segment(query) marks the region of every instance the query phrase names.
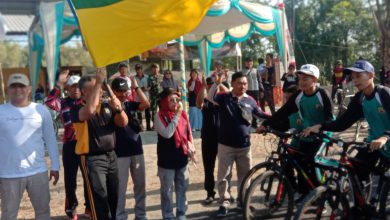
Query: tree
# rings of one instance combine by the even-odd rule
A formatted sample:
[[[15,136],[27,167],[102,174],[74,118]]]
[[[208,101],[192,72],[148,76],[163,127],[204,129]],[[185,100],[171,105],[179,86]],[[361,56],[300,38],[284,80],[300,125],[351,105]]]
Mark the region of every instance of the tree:
[[[60,47],[60,58],[61,66],[79,66],[94,67],[93,62],[91,57],[89,53],[85,50],[84,49],[81,43],[82,42],[77,42],[72,45],[66,44]]]
[[[312,63],[317,65],[325,73],[324,76],[329,79],[331,75],[331,71],[336,60],[342,59],[346,65],[353,63],[359,56],[371,61],[377,66],[379,46],[379,37],[378,32],[375,28],[374,20],[369,5],[359,0],[346,0],[342,1],[336,0],[310,0],[304,1],[290,0],[286,0],[286,13],[290,29],[293,33],[294,39],[293,39],[297,64]]]
[[[22,46],[19,44],[14,42],[6,41],[1,43],[0,44],[0,59],[3,68],[5,68],[26,67],[28,64],[28,51],[27,46]]]
[[[380,34],[381,44],[381,52],[383,63],[385,67],[386,70],[390,70],[390,1],[386,0],[383,1],[379,0],[375,0],[375,6],[373,6],[373,2],[369,1],[370,4],[374,12],[376,24],[378,28]]]

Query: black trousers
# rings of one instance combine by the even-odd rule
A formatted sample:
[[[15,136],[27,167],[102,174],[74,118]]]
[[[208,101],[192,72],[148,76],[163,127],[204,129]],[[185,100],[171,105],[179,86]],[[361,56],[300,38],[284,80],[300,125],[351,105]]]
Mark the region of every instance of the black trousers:
[[[257,103],[257,104],[261,103],[259,102],[260,100],[259,91],[257,90],[248,90],[246,93],[254,99]],[[254,116],[252,119],[252,127],[257,127],[257,120]],[[264,111],[264,108],[261,109]]]
[[[151,112],[150,108],[146,108],[148,109],[145,109],[145,112],[146,126],[149,131],[151,128]],[[141,122],[142,120],[142,115],[141,117]]]
[[[92,215],[92,219],[97,220],[114,220],[116,217],[116,213],[118,198],[118,186],[119,182],[118,178],[118,174],[117,157],[114,151],[112,151],[99,155],[89,155],[81,156],[81,160],[82,170],[85,177],[88,190],[88,194],[90,198],[90,202]]]
[[[304,156],[294,156],[294,157],[303,171],[305,172],[315,187],[319,185],[315,172],[315,168],[314,157],[315,155],[322,143],[322,141],[307,142],[305,141],[299,141],[299,148],[298,148],[300,152],[304,153]],[[304,195],[308,194],[311,190],[312,192],[312,187],[306,179],[302,174],[303,173],[299,172],[297,177],[298,181],[297,188],[298,192]]]
[[[381,153],[378,151],[372,151],[372,152],[367,148],[359,148],[355,150],[357,151],[356,157],[350,158],[353,165],[355,169],[357,175],[360,181],[369,179],[369,175],[374,169],[376,164],[381,157]]]
[[[215,194],[216,194],[214,190],[215,184],[214,171],[215,165],[218,149],[218,139],[215,137],[205,137],[207,138],[202,138],[202,156],[204,169],[205,179],[204,184],[204,188],[207,192],[207,196],[212,196],[213,198]]]
[[[78,204],[76,193],[77,185],[77,175],[78,169],[80,165],[80,156],[75,154],[76,141],[68,141],[63,144],[62,156],[64,171],[65,195],[66,193],[65,204],[65,210],[75,210]],[[85,205],[87,209],[90,209],[89,200],[86,185],[84,180],[84,191]]]
[[[333,101],[335,98],[336,93],[338,88],[339,88],[343,89],[343,85],[341,83],[338,87],[338,85],[332,85],[332,92],[331,97]],[[337,97],[338,100],[337,101],[339,102],[341,98],[342,97]]]
[[[275,107],[273,93],[273,87],[270,85],[268,85],[264,84],[264,97],[259,99],[260,103],[260,106],[263,111],[265,111],[265,103],[266,101],[268,105],[272,114],[276,113],[275,112]]]

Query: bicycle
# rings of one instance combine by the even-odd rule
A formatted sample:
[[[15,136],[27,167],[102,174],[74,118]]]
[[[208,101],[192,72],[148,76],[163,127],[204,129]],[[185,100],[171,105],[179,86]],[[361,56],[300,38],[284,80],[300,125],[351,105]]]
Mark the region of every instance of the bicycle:
[[[285,174],[286,174],[287,165],[290,165],[296,171],[303,175],[305,179],[312,189],[316,188],[315,180],[310,179],[306,173],[301,167],[297,161],[292,155],[295,157],[305,158],[305,155],[287,144],[287,140],[292,137],[297,137],[296,130],[290,130],[286,133],[267,128],[265,133],[272,133],[279,137],[279,143],[276,151],[272,152],[265,162],[258,164],[248,172],[246,182],[243,182],[242,185],[247,184],[257,171],[261,169],[265,171],[258,176],[257,176],[243,195],[244,199],[244,204],[243,208],[244,212],[244,219],[263,219],[267,217],[285,214],[285,218],[288,219],[292,216],[294,205],[294,189],[289,179]],[[321,181],[322,177],[320,170],[316,170],[316,181]],[[327,149],[326,147],[327,143],[323,143],[319,149],[319,151],[323,151]],[[240,189],[243,193],[245,187]]]
[[[354,163],[356,163],[353,158],[349,157],[347,151],[352,149],[365,148],[369,145],[367,142],[346,142],[342,140],[329,137],[324,137],[342,149],[339,159],[315,156],[315,163],[326,171],[325,178],[325,184],[316,188],[310,193],[305,198],[295,214],[294,219],[320,219],[324,218],[337,219],[348,219],[352,217],[351,205],[354,206],[353,213],[357,216],[372,215],[379,216],[383,216],[384,210],[383,206],[387,205],[387,193],[385,199],[381,192],[388,193],[388,188],[386,192],[381,188],[383,184],[390,187],[388,179],[384,174],[384,169],[385,165],[381,162],[376,167],[374,173],[379,175],[379,184],[375,195],[368,204],[368,200],[371,198],[373,183],[371,175],[365,182],[359,180],[355,171]],[[380,202],[381,208],[378,214],[376,210],[377,203],[376,199],[381,195]],[[323,133],[321,136],[325,136]]]
[[[277,149],[270,152],[266,151],[269,155],[264,161],[252,167],[245,175],[238,191],[238,197],[239,201],[237,201],[241,204],[244,204],[247,189],[248,189],[250,184],[250,180],[254,177],[265,172],[265,171],[270,169],[274,164],[278,162],[277,157],[278,159],[278,156],[281,152],[282,148],[281,147],[282,144],[287,144],[288,139],[297,132],[294,130],[290,130],[285,133],[279,135],[279,140],[276,145]],[[284,137],[280,136],[284,135]],[[271,133],[273,132],[268,132]]]

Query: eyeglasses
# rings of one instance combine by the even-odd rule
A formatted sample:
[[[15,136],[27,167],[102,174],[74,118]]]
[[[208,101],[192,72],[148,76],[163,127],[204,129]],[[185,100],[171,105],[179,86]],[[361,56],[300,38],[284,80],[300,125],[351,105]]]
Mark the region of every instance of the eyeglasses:
[[[179,98],[171,98],[170,100],[169,98],[169,102],[174,103],[178,103],[182,100]]]

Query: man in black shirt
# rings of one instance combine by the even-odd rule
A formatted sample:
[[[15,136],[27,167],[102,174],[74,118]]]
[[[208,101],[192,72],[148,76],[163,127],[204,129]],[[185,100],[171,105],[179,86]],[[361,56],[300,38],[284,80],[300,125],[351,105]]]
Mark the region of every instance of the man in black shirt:
[[[214,200],[216,192],[214,190],[215,184],[214,171],[215,165],[218,149],[218,131],[219,121],[218,110],[218,106],[214,104],[205,98],[205,93],[209,91],[209,90],[213,84],[213,80],[210,76],[205,80],[204,75],[202,78],[202,86],[201,91],[197,94],[196,104],[198,108],[202,110],[203,119],[201,133],[202,145],[201,143],[202,151],[202,155],[205,179],[204,182],[204,187],[207,193],[207,196],[203,204],[207,205],[211,204]],[[217,90],[220,92],[227,92],[228,90],[222,83]],[[229,182],[231,178],[231,174],[229,180]],[[218,75],[215,76],[218,78]]]
[[[262,81],[264,89],[264,93],[260,95],[260,105],[261,109],[265,110],[265,103],[266,101],[268,105],[272,114],[276,113],[275,112],[275,108],[273,94],[273,87],[275,83],[274,72],[273,55],[274,54],[270,53],[266,55],[266,66],[267,72],[268,73],[260,75],[262,76]]]
[[[118,175],[117,158],[114,151],[115,145],[115,126],[123,127],[127,125],[128,121],[126,113],[124,112],[120,102],[113,94],[110,103],[101,103],[102,93],[102,86],[106,76],[105,71],[98,69],[95,77],[86,76],[80,79],[79,86],[83,98],[72,108],[71,114],[72,122],[74,123],[77,142],[75,151],[77,155],[81,155],[81,165],[83,174],[85,178],[89,196],[92,215],[92,219],[115,219],[118,197]]]
[[[135,202],[135,219],[140,220],[146,220],[146,212],[145,169],[145,165],[141,137],[139,133],[141,130],[141,124],[136,115],[137,111],[143,111],[151,105],[140,87],[134,77],[131,77],[131,89],[136,92],[140,102],[131,101],[127,101],[127,91],[130,89],[124,78],[117,78],[112,81],[112,88],[115,95],[122,103],[124,110],[128,117],[129,121],[128,125],[123,128],[118,126],[116,129],[116,146],[115,151],[117,155],[118,159],[119,188],[117,213],[115,218],[118,220],[127,219],[128,215],[125,209],[126,201],[126,194],[129,175],[129,170],[135,187],[133,186]]]

